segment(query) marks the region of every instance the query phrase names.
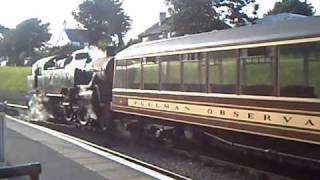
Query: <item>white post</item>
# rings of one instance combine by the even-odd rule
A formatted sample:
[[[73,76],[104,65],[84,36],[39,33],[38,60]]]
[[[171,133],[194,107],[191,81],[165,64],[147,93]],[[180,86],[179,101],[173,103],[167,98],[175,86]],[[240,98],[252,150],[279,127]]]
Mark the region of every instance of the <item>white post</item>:
[[[0,113],[0,163],[3,163],[5,161],[4,154],[4,138],[5,122],[4,113]]]

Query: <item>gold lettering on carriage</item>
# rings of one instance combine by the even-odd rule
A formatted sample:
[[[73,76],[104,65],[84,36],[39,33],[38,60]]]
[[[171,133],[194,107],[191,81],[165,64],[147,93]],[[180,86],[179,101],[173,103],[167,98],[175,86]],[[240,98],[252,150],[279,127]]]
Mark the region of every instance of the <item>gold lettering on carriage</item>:
[[[283,112],[271,112],[265,111],[244,109],[240,109],[225,107],[221,107],[204,105],[200,105],[179,103],[171,103],[159,101],[155,101],[134,99],[128,99],[128,106],[137,108],[141,108],[153,110],[181,113],[193,115],[197,115],[216,118],[235,120],[239,121],[259,123],[271,125],[277,125],[281,126],[290,127],[302,128],[307,129],[320,130],[320,116],[306,115],[296,114]]]

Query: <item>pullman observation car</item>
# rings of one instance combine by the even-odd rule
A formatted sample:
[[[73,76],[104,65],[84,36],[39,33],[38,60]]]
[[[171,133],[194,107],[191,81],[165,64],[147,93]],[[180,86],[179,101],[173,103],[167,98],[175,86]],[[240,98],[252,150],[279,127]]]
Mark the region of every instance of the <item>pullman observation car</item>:
[[[319,156],[320,130],[320,17],[310,17],[299,20],[292,20],[280,23],[260,24],[169,39],[142,43],[134,45],[118,53],[115,57],[112,110],[120,115],[132,115],[133,119],[151,119],[160,124],[173,127],[179,127],[186,133],[198,129],[217,138],[222,138],[229,141],[266,149],[272,149],[318,160]]]

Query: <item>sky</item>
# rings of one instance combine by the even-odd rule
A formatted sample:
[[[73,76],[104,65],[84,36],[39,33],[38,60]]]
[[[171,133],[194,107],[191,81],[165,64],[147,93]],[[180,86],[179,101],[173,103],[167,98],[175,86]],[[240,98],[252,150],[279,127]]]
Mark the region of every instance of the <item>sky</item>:
[[[63,29],[63,22],[67,21],[67,28],[76,28],[77,24],[71,14],[83,0],[0,0],[0,24],[10,28],[14,28],[18,24],[23,21],[30,18],[36,17],[42,20],[43,23],[50,22],[50,32],[52,33],[52,37],[49,43],[55,46]],[[124,0],[123,7],[125,11],[132,19],[132,29],[127,34],[125,38],[127,39],[134,38],[139,34],[151,26],[159,20],[159,13],[167,10],[164,0]],[[259,17],[262,17],[268,10],[272,8],[275,2],[280,0],[256,0],[260,4]],[[316,15],[320,15],[320,0],[307,0],[316,8]]]

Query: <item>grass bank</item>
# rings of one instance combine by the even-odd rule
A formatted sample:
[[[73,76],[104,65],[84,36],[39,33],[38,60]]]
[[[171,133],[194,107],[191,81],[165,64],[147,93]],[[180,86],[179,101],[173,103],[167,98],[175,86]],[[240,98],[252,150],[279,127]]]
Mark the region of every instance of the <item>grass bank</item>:
[[[27,82],[27,76],[31,74],[31,67],[0,67],[0,91],[11,92],[27,92],[28,87]]]

